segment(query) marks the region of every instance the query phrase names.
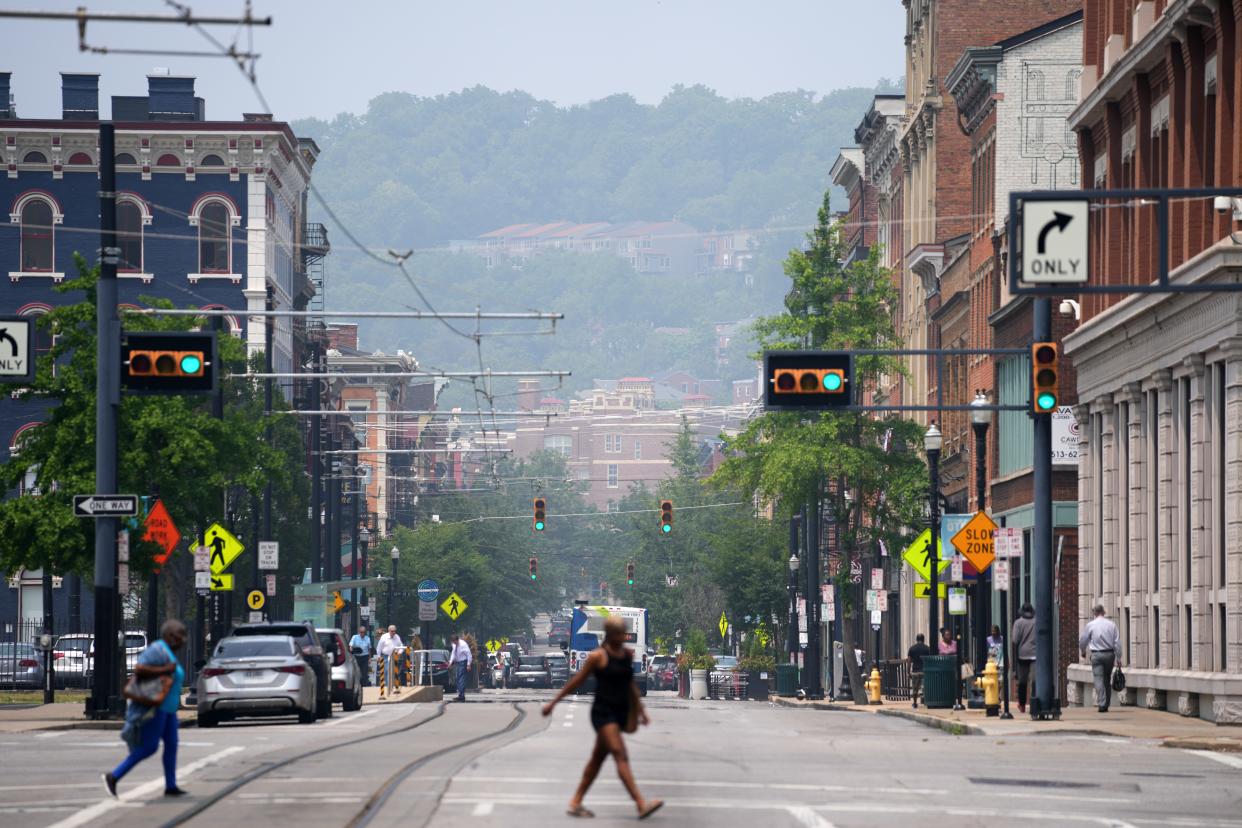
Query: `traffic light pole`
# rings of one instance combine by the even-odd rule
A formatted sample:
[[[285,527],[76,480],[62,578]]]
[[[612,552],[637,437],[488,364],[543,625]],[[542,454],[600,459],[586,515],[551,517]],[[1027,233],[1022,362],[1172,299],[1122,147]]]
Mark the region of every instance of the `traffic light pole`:
[[[116,235],[115,133],[113,123],[100,123],[99,137],[100,155],[100,274],[96,289],[97,359],[95,460],[96,495],[115,494],[118,487],[117,454],[117,414],[119,406],[120,366],[120,326],[117,311],[117,266],[119,254]],[[117,633],[115,618],[117,605],[117,546],[118,520],[114,517],[95,518],[95,556],[94,579],[95,611],[94,681],[91,696],[86,703],[86,714],[92,719],[107,719],[120,711],[119,689],[116,685],[118,669],[116,661]]]
[[[1036,677],[1035,697],[1037,704],[1032,704],[1032,716],[1036,718],[1060,718],[1059,700],[1056,694],[1057,656],[1054,629],[1052,495],[1052,412],[1032,414],[1034,422],[1033,443],[1033,507],[1032,555],[1036,625]],[[1033,341],[1038,342],[1051,341],[1052,335],[1051,299],[1037,297],[1033,302]]]
[[[322,551],[323,526],[322,477],[322,417],[317,414],[311,417],[310,426],[311,503],[312,525],[311,537],[312,547],[312,582],[320,582],[324,580],[322,569],[323,562]],[[311,379],[311,409],[318,411],[322,405],[322,382],[318,377]],[[312,345],[314,366],[317,373],[322,371],[322,342],[315,340]]]
[[[808,641],[806,651],[805,682],[808,699],[823,699],[823,683],[821,679],[821,644],[819,606],[820,600],[820,566],[819,557],[820,535],[820,503],[818,497],[813,497],[807,506],[805,539],[806,545],[804,569],[806,573],[805,612],[807,617]]]

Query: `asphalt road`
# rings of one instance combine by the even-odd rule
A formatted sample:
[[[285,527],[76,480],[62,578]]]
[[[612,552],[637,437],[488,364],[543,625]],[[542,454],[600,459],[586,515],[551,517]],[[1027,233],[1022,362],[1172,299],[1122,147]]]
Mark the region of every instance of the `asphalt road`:
[[[899,719],[864,714],[785,709],[754,702],[687,702],[662,693],[647,697],[653,724],[627,740],[644,794],[668,802],[653,822],[681,826],[968,826],[973,825],[1242,826],[1242,762],[1235,757],[1214,758],[1139,742],[1086,736],[956,737]],[[230,826],[245,823],[310,828],[358,823],[379,826],[546,826],[580,824],[563,813],[593,739],[588,716],[589,698],[563,703],[549,720],[537,711],[546,692],[490,691],[465,704],[372,707],[309,726],[274,721],[222,725],[215,730],[182,730],[181,783],[194,795],[188,800],[164,801],[158,759],[149,760],[121,784],[122,800],[104,799],[98,773],[120,761],[123,746],[113,732],[69,731],[13,736],[0,743],[0,826],[159,825]],[[608,763],[586,803],[598,814],[592,825],[630,824],[635,814]]]

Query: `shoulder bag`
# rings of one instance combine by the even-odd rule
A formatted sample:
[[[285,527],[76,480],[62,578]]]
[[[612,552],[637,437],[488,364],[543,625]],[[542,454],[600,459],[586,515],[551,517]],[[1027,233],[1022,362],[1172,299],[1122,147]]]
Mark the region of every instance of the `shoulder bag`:
[[[143,679],[131,674],[122,692],[123,697],[140,705],[153,708],[157,707],[165,700],[172,686],[173,680],[172,675],[162,675],[147,679]]]
[[[1123,692],[1126,688],[1126,682],[1124,674],[1120,667],[1116,667],[1112,676],[1111,683],[1112,689],[1116,692]]]

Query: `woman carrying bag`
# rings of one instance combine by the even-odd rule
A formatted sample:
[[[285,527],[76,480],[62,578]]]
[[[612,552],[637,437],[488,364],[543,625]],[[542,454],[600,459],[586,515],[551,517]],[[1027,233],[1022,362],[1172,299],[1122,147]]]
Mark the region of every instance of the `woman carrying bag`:
[[[165,796],[182,796],[187,793],[176,785],[176,758],[178,743],[178,721],[177,716],[185,674],[174,653],[184,645],[187,635],[185,624],[177,620],[167,620],[161,628],[160,637],[139,655],[134,671],[123,692],[129,701],[122,736],[132,751],[112,772],[102,775],[108,794],[115,797],[117,784],[133,767],[156,752],[162,739],[164,744],[163,761],[165,780]]]

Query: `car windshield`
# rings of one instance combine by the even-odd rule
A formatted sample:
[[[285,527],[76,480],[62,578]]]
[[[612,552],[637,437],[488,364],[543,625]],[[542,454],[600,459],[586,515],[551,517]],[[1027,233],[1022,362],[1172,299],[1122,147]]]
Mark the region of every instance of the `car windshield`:
[[[269,638],[251,637],[243,638],[229,638],[220,642],[215,651],[215,658],[245,658],[290,656],[296,653],[292,639],[288,637],[273,637]]]
[[[130,649],[145,648],[147,644],[145,636],[134,634],[126,634],[125,639],[125,644],[126,648]]]
[[[728,668],[736,667],[738,663],[738,659],[733,656],[716,656],[715,659],[717,667]]]
[[[65,651],[83,652],[89,648],[90,639],[82,637],[74,637],[72,638],[66,637],[59,640],[54,647],[58,650]]]
[[[233,636],[237,637],[244,636],[290,636],[300,643],[307,638],[307,630],[305,626],[297,625],[278,625],[272,624],[252,627],[241,627],[233,630]]]
[[[537,656],[522,656],[519,660],[519,667],[535,667],[542,668],[544,660],[543,657]]]
[[[337,643],[337,637],[335,633],[329,632],[320,632],[317,634],[320,643],[326,653],[333,655],[336,653]]]
[[[555,665],[558,664],[563,664],[567,663],[566,655],[558,653],[556,654],[550,654],[545,657]]]
[[[33,645],[25,644],[16,644],[10,643],[0,643],[0,657],[28,656],[36,654]]]

